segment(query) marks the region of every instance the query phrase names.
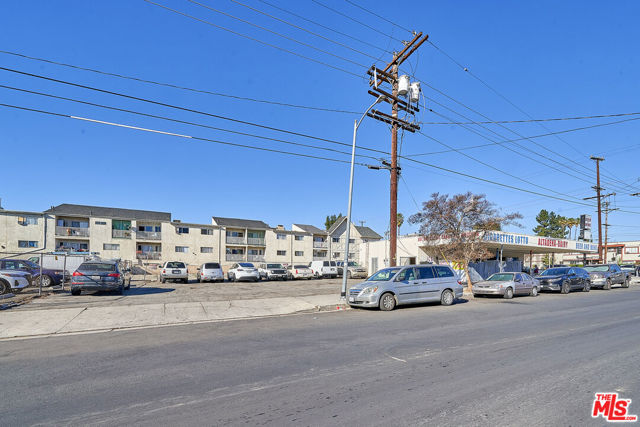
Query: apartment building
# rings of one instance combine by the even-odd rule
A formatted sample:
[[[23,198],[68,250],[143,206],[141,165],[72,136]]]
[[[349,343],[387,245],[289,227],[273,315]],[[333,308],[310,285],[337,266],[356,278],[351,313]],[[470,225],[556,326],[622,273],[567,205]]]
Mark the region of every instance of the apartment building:
[[[218,217],[212,216],[210,224],[187,223],[172,219],[171,213],[154,211],[67,204],[62,204],[41,212],[31,212],[0,210],[0,249],[6,253],[21,253],[36,251],[90,252],[105,258],[118,258],[135,261],[141,264],[152,265],[171,260],[182,261],[192,265],[215,261],[219,262],[226,268],[236,262],[279,262],[285,264],[307,264],[313,260],[340,260],[344,258],[346,218],[341,218],[327,231],[305,224],[293,224],[289,231],[282,225],[272,227],[260,220]],[[366,253],[360,254],[360,250],[368,247],[368,242],[382,238],[368,227],[358,227],[351,224],[350,259],[364,263],[368,257]]]

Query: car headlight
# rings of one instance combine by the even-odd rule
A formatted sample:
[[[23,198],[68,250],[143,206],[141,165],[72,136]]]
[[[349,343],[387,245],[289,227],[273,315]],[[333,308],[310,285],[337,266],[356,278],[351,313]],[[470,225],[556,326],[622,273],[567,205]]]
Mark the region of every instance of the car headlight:
[[[378,286],[370,286],[372,287],[367,287],[362,290],[361,294],[364,295],[375,293],[378,289]]]

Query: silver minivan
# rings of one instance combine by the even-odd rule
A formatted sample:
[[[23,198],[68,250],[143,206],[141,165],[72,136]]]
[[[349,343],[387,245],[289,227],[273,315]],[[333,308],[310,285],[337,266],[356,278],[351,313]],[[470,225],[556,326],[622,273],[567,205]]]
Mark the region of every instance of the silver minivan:
[[[384,311],[393,310],[397,305],[439,301],[443,305],[452,305],[456,299],[463,296],[463,287],[456,274],[448,265],[410,265],[399,267],[391,267],[380,270],[361,283],[349,288],[348,305],[355,307],[378,307]]]

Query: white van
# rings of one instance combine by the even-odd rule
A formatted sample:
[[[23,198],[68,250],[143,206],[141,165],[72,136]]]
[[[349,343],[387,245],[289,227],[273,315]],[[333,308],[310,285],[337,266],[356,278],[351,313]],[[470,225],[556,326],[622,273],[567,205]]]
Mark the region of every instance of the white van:
[[[309,263],[309,267],[313,273],[315,278],[325,277],[329,277],[333,278],[337,277],[338,273],[337,266],[335,261],[313,261]]]

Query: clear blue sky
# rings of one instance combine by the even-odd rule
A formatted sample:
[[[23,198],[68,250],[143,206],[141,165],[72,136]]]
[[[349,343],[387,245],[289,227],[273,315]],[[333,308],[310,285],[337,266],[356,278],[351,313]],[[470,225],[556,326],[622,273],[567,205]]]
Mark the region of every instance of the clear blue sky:
[[[212,144],[0,107],[2,152],[0,196],[5,209],[42,210],[62,202],[167,211],[183,221],[209,223],[211,215],[261,219],[273,226],[295,222],[323,225],[325,215],[347,211],[348,165]],[[232,95],[361,112],[372,102],[366,81],[139,1],[40,1],[7,2],[0,17],[0,49],[115,73]],[[523,2],[495,1],[416,2],[389,9],[388,2],[353,0],[402,26],[428,33],[433,42],[536,119],[640,111],[638,47],[640,6],[639,2],[553,1]],[[638,180],[639,120],[569,133],[534,140],[588,168],[584,169],[526,140],[511,148],[534,158],[530,160],[496,145],[464,151],[500,170],[496,171],[454,152],[418,157],[423,161],[538,192],[550,193],[500,173],[504,171],[571,197],[590,197],[594,165],[587,157],[593,154],[605,155],[604,172],[630,184]],[[1,54],[1,66],[350,143],[355,115],[304,110],[237,100],[140,83]],[[512,230],[530,233],[541,207],[569,216],[594,213],[592,208],[515,191],[402,162],[405,183],[400,182],[399,209],[407,218],[433,191],[452,194],[467,191],[482,193],[504,210],[523,213],[523,228]],[[1,102],[194,136],[349,160],[346,155],[298,147],[12,91],[0,88]],[[405,66],[423,81],[496,121],[528,118],[469,75],[427,43]],[[301,138],[0,71],[2,84],[251,133],[348,151],[347,147]],[[157,0],[166,6],[361,75],[366,69],[185,1]],[[353,215],[382,234],[388,225],[388,172],[357,168]],[[278,6],[387,50],[400,49],[399,43],[309,1],[268,0]],[[375,60],[273,20],[230,1],[201,0],[206,4],[368,67]],[[292,16],[256,0],[241,2],[378,58],[381,66],[389,57],[374,48]],[[490,142],[458,125],[422,125],[423,132],[457,148]],[[400,40],[411,35],[341,0],[321,0],[328,5]],[[387,151],[391,140],[387,126],[372,119],[365,119],[358,135],[358,145]],[[610,219],[612,239],[640,239],[639,214],[614,212]],[[402,155],[438,151],[446,148],[419,134],[403,138]],[[627,196],[634,190],[614,188],[606,182],[602,186],[617,192],[616,203],[625,210],[640,212],[640,198]],[[424,85],[424,95],[475,120],[485,120]],[[543,123],[553,131],[618,120],[622,118]],[[508,130],[492,124],[479,131],[497,140],[518,138]],[[504,125],[526,137],[548,132],[531,123]],[[427,122],[444,121],[433,113],[422,111],[416,119]],[[427,100],[431,109],[456,119],[462,118]],[[584,179],[567,176],[541,163],[545,162]],[[562,166],[543,159],[525,148],[562,162]],[[416,230],[407,223],[401,232]]]

